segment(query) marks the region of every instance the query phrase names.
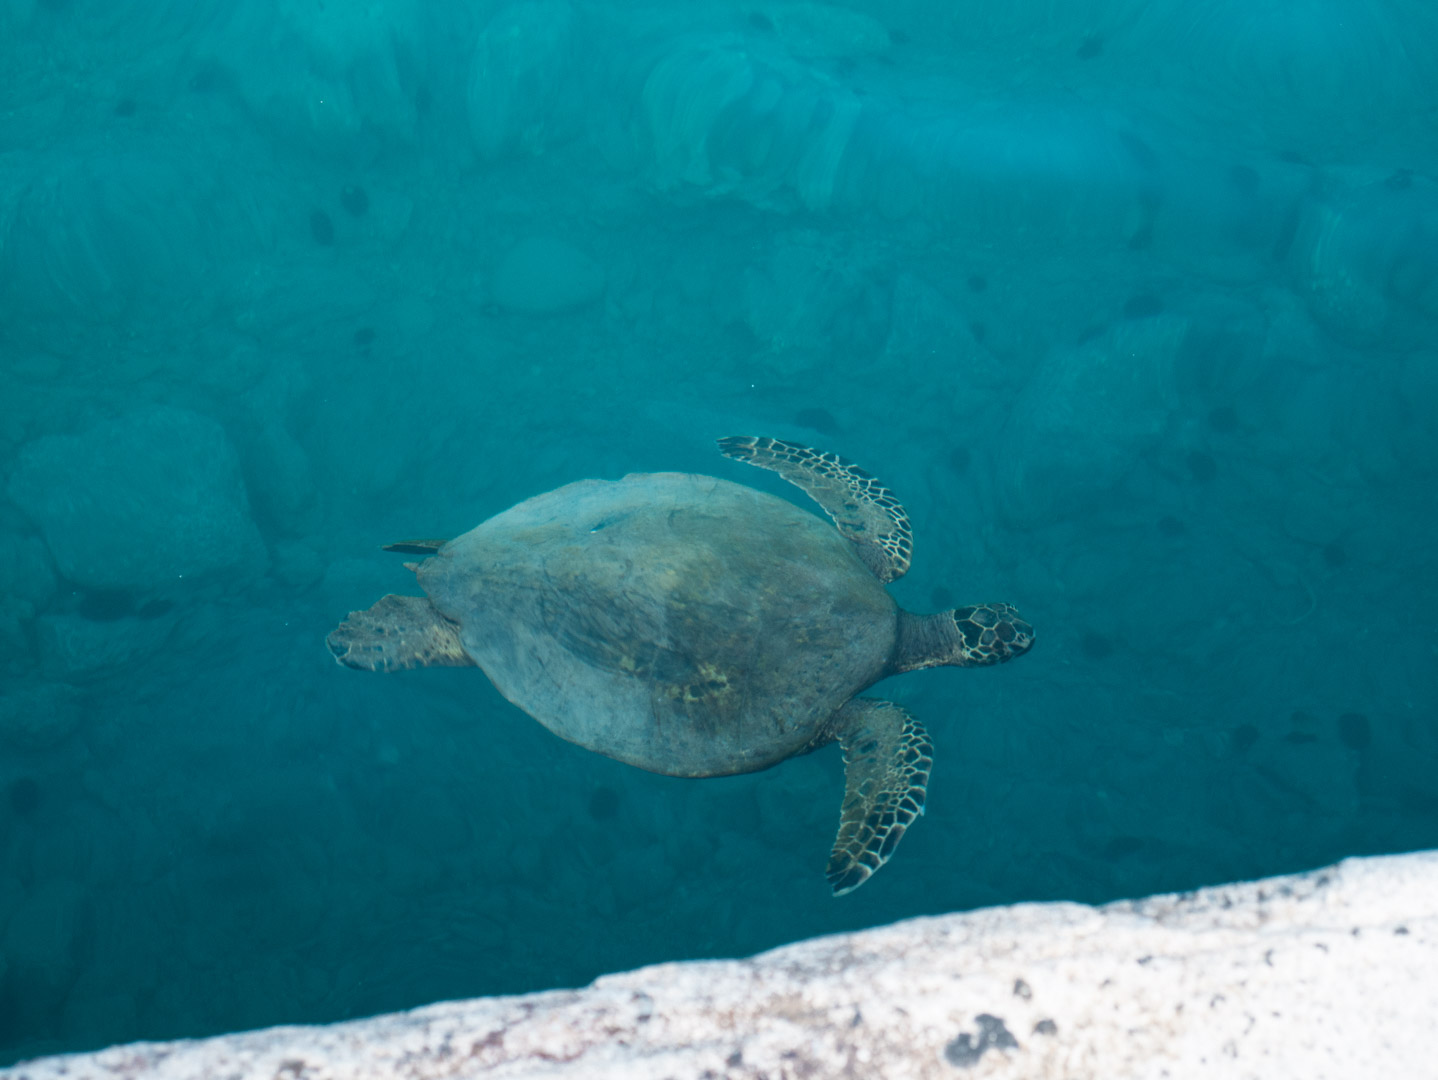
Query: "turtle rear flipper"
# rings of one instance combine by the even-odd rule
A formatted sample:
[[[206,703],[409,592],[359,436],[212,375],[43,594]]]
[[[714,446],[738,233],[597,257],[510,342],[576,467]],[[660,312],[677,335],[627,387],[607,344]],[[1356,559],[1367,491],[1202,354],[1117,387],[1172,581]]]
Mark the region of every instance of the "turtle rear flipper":
[[[361,670],[389,671],[428,666],[474,666],[474,662],[462,648],[456,624],[442,617],[426,598],[389,594],[366,610],[353,612],[327,636],[326,643],[339,664]]]
[[[890,858],[908,826],[923,812],[926,787],[932,763],[932,746],[925,728],[905,710],[892,702],[856,697],[838,712],[832,729],[842,748],[846,770],[846,788],[841,810],[841,823],[825,873],[836,897],[857,888]]]
[[[731,436],[718,440],[722,454],[773,471],[805,491],[828,515],[842,535],[856,545],[862,560],[881,582],[887,583],[903,576],[909,569],[912,552],[912,532],[907,513],[892,492],[864,469],[838,455],[763,436]]]

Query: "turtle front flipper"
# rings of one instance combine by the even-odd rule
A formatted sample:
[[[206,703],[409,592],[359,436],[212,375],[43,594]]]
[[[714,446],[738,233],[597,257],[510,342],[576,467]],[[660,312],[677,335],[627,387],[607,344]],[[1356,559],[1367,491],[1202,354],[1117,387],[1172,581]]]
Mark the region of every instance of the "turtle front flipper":
[[[427,666],[474,666],[474,662],[463,649],[456,625],[443,617],[426,598],[390,594],[383,597],[367,610],[351,612],[326,638],[327,645],[341,665],[362,670],[388,671]]]
[[[862,560],[884,584],[902,577],[909,569],[912,552],[912,531],[907,513],[892,492],[864,469],[838,455],[763,436],[731,436],[718,440],[723,455],[773,471],[805,491],[829,516],[841,534],[857,546]]]
[[[926,788],[932,763],[932,746],[925,728],[902,707],[884,700],[855,698],[837,713],[832,730],[841,745],[846,769],[846,788],[841,810],[841,823],[825,873],[836,897],[853,891],[888,861],[908,826],[923,812]]]

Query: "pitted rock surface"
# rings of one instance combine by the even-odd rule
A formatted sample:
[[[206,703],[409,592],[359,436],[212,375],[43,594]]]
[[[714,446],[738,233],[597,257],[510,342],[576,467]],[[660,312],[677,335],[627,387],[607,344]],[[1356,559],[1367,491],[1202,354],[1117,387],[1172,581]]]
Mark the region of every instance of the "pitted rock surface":
[[[801,942],[747,960],[666,964],[602,978],[586,989],[450,1003],[328,1027],[290,1027],[188,1042],[135,1045],[23,1064],[1,1074],[12,1080],[214,1080],[237,1077],[327,1078],[538,1077],[641,1080],[668,1078],[849,1077],[1062,1080],[1210,1077],[1419,1076],[1431,1065],[1427,1035],[1438,997],[1438,853],[1353,860],[1313,873],[1092,908],[1074,904],[1033,904],[907,921],[889,927]]]

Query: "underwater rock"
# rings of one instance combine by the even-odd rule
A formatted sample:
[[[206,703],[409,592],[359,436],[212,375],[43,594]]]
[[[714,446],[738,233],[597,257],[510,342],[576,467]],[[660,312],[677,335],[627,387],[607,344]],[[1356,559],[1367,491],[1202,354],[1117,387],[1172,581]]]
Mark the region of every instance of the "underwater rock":
[[[220,424],[198,414],[170,407],[156,407],[99,424],[77,435],[46,435],[24,446],[7,488],[9,496],[38,526],[63,577],[82,587],[152,592],[174,588],[199,577],[258,566],[264,551],[250,514],[238,458]]]
[[[297,589],[309,588],[317,584],[324,578],[326,567],[324,559],[309,543],[298,540],[277,542],[272,551],[272,565],[271,572],[275,579],[290,588]]]
[[[1150,3],[1123,36],[1127,47],[1164,65],[1166,78],[1184,89],[1178,94],[1212,123],[1230,125],[1230,139],[1262,145],[1328,147],[1357,139],[1369,145],[1379,127],[1402,132],[1406,118],[1432,98],[1435,82],[1430,49],[1413,44],[1432,41],[1438,28],[1433,6],[1418,0],[1398,0],[1392,4],[1355,6],[1342,0],[1310,0],[1297,4],[1255,5],[1244,0],[1215,0],[1199,9],[1177,2]]]
[[[1395,193],[1388,185],[1379,183],[1356,186],[1322,200],[1310,200],[1303,206],[1286,264],[1296,290],[1304,300],[1314,319],[1343,342],[1360,346],[1383,346],[1406,318],[1430,319],[1438,315],[1438,256],[1434,252],[1438,231],[1438,188],[1427,182],[1418,187]],[[1416,342],[1428,341],[1426,328]]]
[[[844,162],[865,108],[861,99],[838,83],[818,76],[778,46],[768,50],[737,34],[715,33],[678,36],[645,74],[632,129],[636,149],[655,188],[680,195],[735,196],[758,205],[824,211],[846,201]]]
[[[174,626],[174,617],[164,614],[151,618],[125,617],[100,622],[77,614],[41,615],[36,624],[36,641],[42,670],[48,678],[79,681],[132,666],[157,652],[164,644]]]
[[[930,284],[910,274],[901,272],[894,281],[889,332],[884,351],[884,363],[908,372],[919,381],[963,388],[964,393],[955,397],[950,406],[963,416],[992,406],[991,393],[1014,380],[1014,367],[1001,362],[976,339],[972,326],[959,309]]]
[[[412,144],[418,123],[420,87],[415,58],[423,53],[423,6],[414,0],[382,0],[364,5],[282,2],[274,4],[226,4],[226,13],[191,49],[201,60],[231,74],[240,99],[269,132],[304,151],[353,163],[375,157],[381,148]]]
[[[747,960],[671,963],[602,978],[586,989],[457,1002],[325,1027],[287,1027],[201,1040],[142,1044],[32,1062],[17,1068],[17,1080],[130,1080],[319,1074],[332,1078],[448,1078],[461,1054],[465,1076],[650,1080],[672,1076],[853,1075],[899,1080],[962,1075],[971,1067],[992,1080],[1061,1076],[1069,1080],[1164,1075],[1177,1079],[1214,1076],[1215,1062],[1260,1062],[1268,1080],[1325,1076],[1417,1076],[1431,1059],[1428,1033],[1438,1002],[1438,852],[1354,860],[1311,873],[1093,907],[1069,903],[1027,904],[921,919],[789,945]]]
[[[1375,243],[1374,223],[1344,208],[1314,203],[1304,216],[1288,259],[1297,291],[1305,300],[1314,319],[1343,342],[1363,346],[1376,345],[1390,328],[1390,305],[1375,274],[1365,264],[1375,261],[1369,250]]]
[[[564,241],[550,237],[537,236],[523,239],[502,257],[494,273],[491,295],[494,302],[504,309],[527,314],[553,314],[581,307],[593,302],[603,295],[606,283],[603,269],[585,253]]]
[[[744,270],[742,285],[745,324],[770,353],[768,367],[789,373],[809,363],[824,364],[823,354],[832,352],[862,361],[878,354],[890,327],[887,299],[869,278],[862,260],[843,244],[812,230],[796,230],[777,237],[765,260]]]
[[[1050,354],[1024,389],[1008,421],[1009,447],[997,463],[1001,511],[1016,526],[1039,526],[1092,510],[1121,497],[1125,480],[1146,452],[1158,444],[1170,426],[1178,400],[1175,369],[1189,326],[1188,320],[1167,314],[1126,322],[1074,349]]]
[[[480,157],[488,162],[516,153],[534,154],[578,131],[578,115],[583,103],[573,75],[579,58],[574,11],[566,0],[533,0],[509,5],[497,13],[483,29],[476,44],[467,89],[470,133]]]
[[[22,193],[7,231],[0,213],[0,302],[27,318],[8,321],[7,333],[23,333],[28,340],[63,355],[73,353],[79,334],[147,323],[189,328],[206,322],[224,285],[224,259],[246,249],[252,232],[219,170],[206,161],[178,159],[169,145],[146,145],[124,150],[72,142],[58,162],[35,158],[36,175]]]
[[[271,420],[239,440],[245,459],[245,468],[256,516],[266,527],[287,535],[303,535],[315,529],[318,515],[318,496],[311,464],[306,453],[282,423]]]

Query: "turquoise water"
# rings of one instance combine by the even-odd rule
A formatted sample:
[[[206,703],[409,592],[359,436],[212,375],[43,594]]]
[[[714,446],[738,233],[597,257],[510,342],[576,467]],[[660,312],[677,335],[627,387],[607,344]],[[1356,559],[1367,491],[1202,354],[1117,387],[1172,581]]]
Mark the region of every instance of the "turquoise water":
[[[348,1018],[451,998],[580,985],[602,973],[670,959],[746,955],[794,939],[964,908],[1057,898],[1096,902],[1438,845],[1438,698],[1433,486],[1438,470],[1438,16],[1427,3],[1105,1],[1093,4],[566,3],[0,0],[0,953],[0,1062],[127,1041]],[[1032,653],[998,669],[916,671],[877,689],[924,720],[936,746],[927,813],[872,882],[835,901],[822,876],[844,783],[835,747],[746,776],[692,782],[645,773],[565,744],[511,705],[473,668],[361,674],[335,665],[323,638],[346,613],[414,583],[384,542],[456,535],[518,501],[575,479],[664,470],[703,472],[801,500],[779,480],[720,457],[715,439],[768,433],[844,454],[888,483],[914,520],[914,567],[891,591],[912,611],[1007,599],[1038,629]]]

